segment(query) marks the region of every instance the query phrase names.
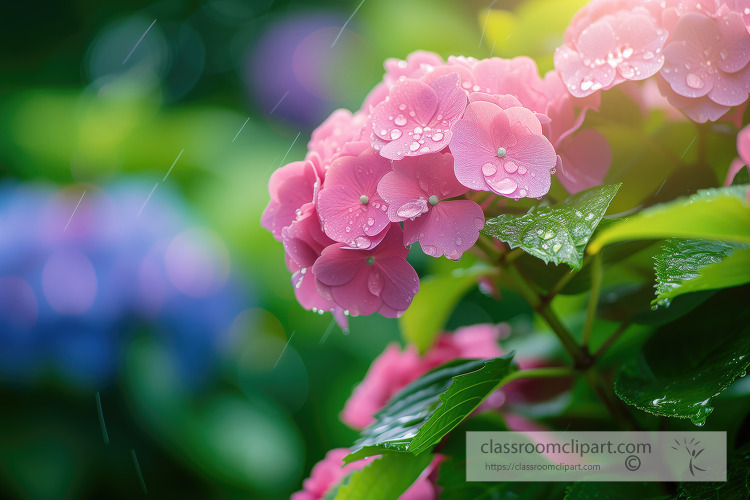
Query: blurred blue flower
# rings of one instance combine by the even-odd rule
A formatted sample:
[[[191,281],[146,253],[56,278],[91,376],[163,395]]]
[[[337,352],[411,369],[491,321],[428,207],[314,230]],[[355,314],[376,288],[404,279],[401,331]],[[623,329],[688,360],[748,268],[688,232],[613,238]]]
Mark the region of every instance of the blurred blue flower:
[[[47,186],[0,184],[0,377],[17,381],[34,381],[48,375],[82,387],[101,386],[116,377],[126,345],[141,331],[153,332],[168,347],[176,373],[187,386],[195,387],[209,379],[228,346],[230,327],[237,314],[249,304],[246,291],[230,279],[229,253],[221,239],[208,229],[196,225],[183,201],[162,183],[149,199],[152,185],[139,182],[121,182],[102,189],[90,186],[58,189]]]

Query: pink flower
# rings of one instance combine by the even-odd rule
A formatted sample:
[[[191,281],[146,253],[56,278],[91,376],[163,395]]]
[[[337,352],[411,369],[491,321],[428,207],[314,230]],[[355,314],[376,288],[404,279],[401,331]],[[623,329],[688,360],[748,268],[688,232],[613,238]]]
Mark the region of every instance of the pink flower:
[[[626,80],[643,80],[657,73],[663,64],[662,50],[668,34],[666,30],[660,28],[658,22],[646,8],[638,6],[639,2],[626,2],[606,0],[591,2],[577,14],[565,34],[565,43],[555,51],[554,64],[570,93],[577,97],[584,97],[602,89],[608,89]]]
[[[331,311],[341,327],[346,328],[348,321],[341,308],[330,299],[321,297],[318,291],[314,273],[311,269],[325,247],[336,244],[322,232],[314,204],[309,203],[300,208],[300,213],[293,223],[282,230],[282,238],[286,255],[287,267],[292,274],[292,284],[296,298],[302,307],[309,310]]]
[[[363,468],[378,456],[370,457],[352,462],[346,465],[343,464],[343,458],[351,452],[343,447],[329,451],[324,458],[313,467],[310,477],[304,480],[303,485],[304,489],[291,495],[291,500],[319,500],[325,496],[331,488],[339,484],[343,478],[352,472]],[[430,475],[436,470],[442,457],[436,456],[432,463],[428,466],[413,484],[400,496],[400,500],[433,500],[438,498],[437,488],[430,479]]]
[[[724,185],[729,187],[736,175],[740,172],[743,167],[747,167],[750,173],[750,125],[748,125],[739,132],[737,138],[737,147],[739,158],[735,158],[731,163]],[[750,188],[748,188],[747,194],[747,198],[750,202]]]
[[[434,257],[444,255],[448,258],[456,260],[477,241],[480,229],[484,228],[484,215],[478,204],[468,200],[443,200],[464,194],[468,189],[456,180],[453,165],[453,155],[434,153],[414,158],[408,158],[394,163],[393,170],[385,175],[378,185],[378,192],[389,205],[388,216],[392,222],[404,221],[404,245],[410,245],[419,240],[425,253]]]
[[[345,109],[337,109],[323,123],[312,132],[308,147],[308,159],[316,154],[319,160],[315,161],[319,177],[324,178],[325,172],[331,163],[341,151],[347,142],[367,140],[371,132],[366,128],[367,114],[359,112],[354,114]]]
[[[462,119],[456,124],[450,148],[455,160],[455,173],[459,182],[473,190],[491,191],[511,198],[539,197],[547,193],[550,187],[550,175],[558,160],[553,146],[543,134],[540,120],[529,110],[522,107],[510,107],[506,109],[492,102],[476,101],[468,105]]]
[[[750,89],[750,36],[739,13],[730,11],[725,7],[718,11],[716,19],[700,13],[688,13],[680,18],[663,52],[665,60],[659,79],[660,89],[672,105],[682,110],[688,117],[697,122],[715,121],[733,106],[740,105],[747,100]]]
[[[354,428],[363,429],[373,422],[373,415],[379,410],[401,389],[434,368],[454,359],[479,359],[496,357],[502,354],[497,342],[500,336],[508,334],[508,325],[490,325],[485,324],[464,327],[451,334],[446,333],[441,335],[434,346],[421,358],[413,346],[408,346],[402,352],[396,344],[391,344],[372,364],[367,374],[347,402],[341,414],[342,421]]]
[[[314,165],[311,161],[297,161],[281,167],[272,174],[269,183],[270,201],[262,214],[261,225],[273,233],[276,240],[281,240],[281,233],[283,228],[289,226],[296,217],[300,208],[306,203],[313,201],[319,186],[319,178]]]
[[[352,249],[343,244],[331,245],[324,250],[312,269],[316,277],[319,293],[325,298],[329,298],[353,315],[368,315],[377,312],[386,317],[398,317],[407,309],[418,290],[418,275],[406,260],[408,250],[403,245],[403,233],[398,223],[391,223],[383,240],[374,248],[367,250]]]
[[[317,206],[324,232],[333,240],[346,244],[353,248],[368,249],[377,245],[385,236],[385,230],[390,223],[387,213],[387,204],[377,192],[377,185],[381,178],[391,171],[391,162],[380,156],[366,141],[355,143],[349,143],[346,148],[351,148],[351,154],[343,154],[333,162],[326,176],[324,187],[319,193]]]
[[[589,109],[598,109],[600,102],[599,93],[581,99],[572,97],[565,88],[557,72],[551,71],[544,76],[545,92],[548,102],[545,112],[549,122],[543,124],[544,133],[560,156],[561,162],[558,178],[565,189],[570,193],[576,193],[585,189],[602,184],[612,160],[612,151],[606,138],[596,130],[588,129],[575,134],[581,126]],[[576,113],[578,107],[582,108]]]
[[[442,150],[449,142],[452,136],[452,127],[461,116],[467,104],[467,96],[458,86],[459,74],[448,74],[429,84],[419,80],[406,78],[398,81],[391,90],[386,100],[375,107],[372,112],[372,120],[373,132],[371,138],[372,145],[383,157],[394,160],[409,156],[414,156]]]

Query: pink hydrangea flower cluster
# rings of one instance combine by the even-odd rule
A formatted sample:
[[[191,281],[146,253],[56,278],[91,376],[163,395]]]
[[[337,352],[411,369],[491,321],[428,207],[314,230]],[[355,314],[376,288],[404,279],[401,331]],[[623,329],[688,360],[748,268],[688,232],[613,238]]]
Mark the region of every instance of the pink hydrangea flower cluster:
[[[291,496],[291,500],[319,500],[327,494],[331,488],[339,484],[344,477],[350,473],[361,469],[377,457],[369,457],[344,465],[343,460],[349,453],[349,449],[341,448],[329,450],[324,459],[313,467],[310,477],[304,480],[302,490],[295,493]],[[440,460],[437,456],[433,461],[410,487],[400,496],[400,500],[433,500],[438,498],[437,487],[430,477],[435,471]]]
[[[397,344],[390,344],[383,353],[375,359],[363,380],[346,403],[341,415],[342,421],[354,429],[362,429],[374,422],[374,414],[379,410],[400,390],[429,371],[443,364],[456,359],[481,359],[501,356],[503,353],[498,343],[499,339],[507,337],[510,332],[508,325],[479,324],[458,329],[452,333],[443,333],[426,353],[420,356],[413,345],[401,350]],[[548,400],[567,390],[570,386],[571,380],[562,378],[551,381],[520,380],[510,383],[489,397],[482,405],[483,409],[499,408],[514,404],[523,404]],[[507,426],[513,430],[539,430],[522,418],[504,411]],[[550,365],[538,359],[522,359],[518,360],[520,367],[527,369]]]
[[[732,108],[746,103],[750,89],[750,8],[746,2],[735,0],[592,0],[575,15],[565,34],[565,43],[555,51],[554,63],[568,91],[575,97],[585,97],[627,81],[639,81],[655,76],[662,94],[675,106],[696,122],[716,121]]]
[[[490,192],[489,203],[497,196],[510,198],[541,197],[550,189],[552,175],[559,170],[561,183],[572,193],[602,183],[612,157],[605,138],[593,130],[579,131],[588,110],[599,108],[598,95],[579,100],[569,94],[555,71],[542,78],[533,60],[522,56],[514,59],[449,57],[448,62],[429,52],[414,52],[404,61],[388,59],[383,81],[374,88],[359,111],[336,110],[312,135],[305,159],[285,165],[274,173],[269,182],[270,201],[262,217],[262,224],[283,244],[297,299],[305,308],[333,312],[343,325],[346,312],[353,315],[379,313],[387,317],[397,317],[407,309],[418,290],[418,276],[406,260],[408,246],[418,242],[425,254],[457,260],[476,243],[485,222],[483,209],[472,199],[476,191]]]

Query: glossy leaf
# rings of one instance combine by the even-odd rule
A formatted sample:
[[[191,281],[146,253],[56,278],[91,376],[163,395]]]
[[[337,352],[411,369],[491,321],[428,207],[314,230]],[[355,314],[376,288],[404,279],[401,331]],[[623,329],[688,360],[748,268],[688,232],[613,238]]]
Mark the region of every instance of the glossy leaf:
[[[731,186],[731,187],[702,190],[690,197],[676,200],[670,203],[653,206],[604,231],[590,242],[589,253],[597,253],[606,245],[616,242],[641,239],[684,238],[714,240],[746,244],[750,244],[750,207],[745,198],[747,186]]]
[[[520,248],[547,263],[551,262],[558,265],[564,263],[575,269],[581,268],[585,247],[619,188],[620,184],[616,185],[594,187],[576,194],[564,201],[552,207],[534,207],[527,213],[521,216],[506,214],[487,220],[483,232],[508,244],[513,248]]]
[[[656,285],[657,296],[652,305],[668,305],[672,298],[685,293],[732,287],[750,282],[750,248],[737,249],[735,244],[718,241],[694,240],[668,240],[661,253],[655,257]]]
[[[703,499],[741,499],[750,498],[750,445],[745,445],[728,458],[726,482],[681,482],[677,498],[680,500]]]
[[[750,364],[750,310],[747,306],[747,287],[740,289],[728,290],[717,294],[691,313],[672,323],[660,327],[642,347],[639,357],[622,367],[615,380],[615,391],[620,398],[642,410],[661,416],[691,419],[694,423],[701,425],[712,411],[712,399],[723,391],[738,377],[743,375]]]
[[[399,498],[417,479],[425,468],[429,465],[433,458],[431,454],[424,454],[417,456],[410,454],[386,454],[369,463],[362,469],[354,472],[347,478],[347,482],[338,487],[334,500],[357,500]]]
[[[442,331],[456,305],[467,291],[476,283],[479,276],[488,273],[489,268],[481,266],[477,266],[467,269],[456,269],[448,275],[432,277],[420,280],[420,289],[409,308],[399,319],[399,324],[406,341],[417,346],[420,353],[424,353],[432,344],[435,339]]]
[[[516,370],[512,363],[513,353],[497,358],[481,360],[458,360],[442,365],[408,385],[393,397],[384,408],[375,414],[375,421],[363,431],[361,439],[356,442],[352,452],[344,461],[348,462],[387,451],[406,452],[420,454],[430,449],[478,407],[480,403],[498,387],[506,376]]]

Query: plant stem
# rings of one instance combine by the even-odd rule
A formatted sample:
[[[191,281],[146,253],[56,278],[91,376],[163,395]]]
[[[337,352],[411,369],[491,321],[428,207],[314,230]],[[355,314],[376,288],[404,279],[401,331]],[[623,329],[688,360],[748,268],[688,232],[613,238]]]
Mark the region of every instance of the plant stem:
[[[605,352],[614,344],[627,329],[631,323],[625,322],[620,324],[616,330],[605,341],[593,355],[595,359],[600,359]]]
[[[544,368],[540,368],[521,370],[512,373],[502,380],[503,385],[510,382],[521,379],[544,378],[553,378],[572,377],[576,375],[577,371],[568,367],[548,367]]]
[[[590,357],[586,351],[580,347],[573,336],[535,290],[533,290],[514,265],[511,263],[505,267],[506,274],[514,281],[518,290],[536,312],[542,316],[559,339],[566,350],[574,360],[576,367],[588,367],[591,363]]]
[[[600,376],[594,369],[589,369],[584,374],[585,378],[599,398],[604,404],[614,421],[620,428],[628,430],[634,430],[638,428],[637,424],[630,413],[625,410],[620,402],[608,386],[604,384],[604,380]]]
[[[591,282],[591,289],[586,318],[583,330],[582,339],[582,343],[585,348],[589,345],[598,303],[601,288],[603,271],[601,253],[597,253],[594,257],[592,265]]]

